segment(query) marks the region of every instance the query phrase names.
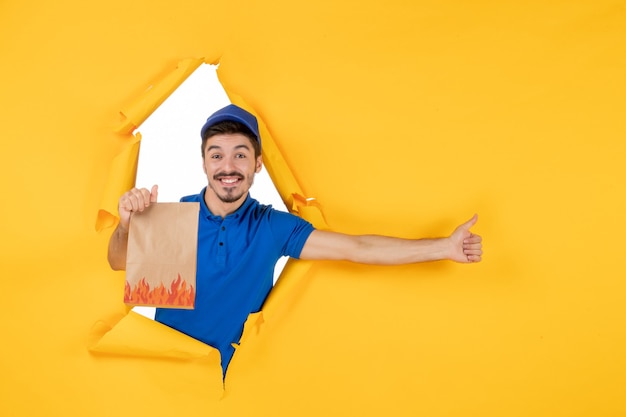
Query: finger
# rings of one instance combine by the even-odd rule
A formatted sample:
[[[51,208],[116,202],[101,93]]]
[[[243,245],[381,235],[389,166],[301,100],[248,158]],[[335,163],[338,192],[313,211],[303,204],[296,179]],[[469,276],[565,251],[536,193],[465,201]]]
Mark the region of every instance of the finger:
[[[470,234],[470,236],[463,240],[463,243],[466,244],[478,243],[482,242],[482,238],[480,235]]]
[[[141,189],[133,188],[133,189],[124,194],[120,202],[124,204],[124,208],[129,211],[143,211],[150,203],[150,193],[146,188]]]
[[[157,202],[158,194],[158,185],[153,185],[153,186],[150,193],[150,202]]]
[[[128,203],[128,207],[129,211],[142,211],[145,206],[144,200],[142,195],[141,190],[135,188],[126,193],[126,202]]]
[[[462,248],[463,246],[463,250],[481,250],[482,248],[482,243],[480,242],[469,242],[467,243],[463,243]]]
[[[484,252],[480,249],[467,249],[469,250],[464,250],[463,253],[467,256],[481,256],[483,253]]]
[[[480,262],[482,259],[483,258],[479,255],[468,255],[467,258],[468,258],[468,262],[473,262],[471,263]]]
[[[149,206],[151,202],[151,193],[148,189],[144,188],[140,189],[142,199],[144,206],[144,208]]]
[[[137,209],[138,211],[142,211],[151,204],[151,192],[145,188],[140,188],[142,189],[135,190],[138,191],[134,194],[137,196],[137,201],[138,205]]]
[[[463,249],[481,249],[482,247],[482,243],[480,242],[467,242],[469,243],[465,243],[462,245]]]
[[[120,208],[122,208],[127,211],[133,211],[137,209],[138,202],[137,201],[137,197],[131,192],[133,191],[130,191],[126,193],[120,198]]]

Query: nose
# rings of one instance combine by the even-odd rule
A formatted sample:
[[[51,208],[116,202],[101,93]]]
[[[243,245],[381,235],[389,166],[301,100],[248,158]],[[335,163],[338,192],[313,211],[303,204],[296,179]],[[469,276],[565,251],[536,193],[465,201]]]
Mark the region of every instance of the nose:
[[[234,171],[235,163],[234,159],[232,158],[224,158],[223,161],[222,169],[223,169],[228,172],[230,172]]]

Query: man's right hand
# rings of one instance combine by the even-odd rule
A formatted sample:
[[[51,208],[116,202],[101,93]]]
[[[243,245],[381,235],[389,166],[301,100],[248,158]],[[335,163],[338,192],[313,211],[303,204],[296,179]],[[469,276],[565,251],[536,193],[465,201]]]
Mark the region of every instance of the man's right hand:
[[[120,197],[118,205],[118,210],[120,218],[120,222],[119,227],[123,229],[123,231],[127,233],[129,229],[130,217],[132,212],[142,212],[145,208],[149,207],[151,203],[157,202],[158,190],[158,186],[154,185],[150,190],[143,188],[133,188]]]

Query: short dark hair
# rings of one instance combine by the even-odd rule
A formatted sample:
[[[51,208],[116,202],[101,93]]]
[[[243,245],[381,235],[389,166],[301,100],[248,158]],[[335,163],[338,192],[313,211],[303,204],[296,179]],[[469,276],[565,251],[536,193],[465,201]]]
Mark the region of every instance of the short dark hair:
[[[207,140],[213,136],[220,134],[241,134],[247,137],[250,141],[254,150],[255,158],[258,158],[261,154],[261,148],[258,140],[255,134],[246,126],[240,122],[232,121],[223,121],[215,124],[206,129],[202,138],[201,150],[203,159]]]

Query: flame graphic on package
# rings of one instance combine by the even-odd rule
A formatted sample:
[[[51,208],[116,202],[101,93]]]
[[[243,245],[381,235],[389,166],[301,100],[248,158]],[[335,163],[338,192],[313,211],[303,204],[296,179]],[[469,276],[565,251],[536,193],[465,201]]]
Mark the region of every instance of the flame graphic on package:
[[[164,286],[163,283],[156,287],[151,289],[144,277],[131,289],[130,284],[126,281],[124,296],[124,300],[125,304],[152,306],[186,307],[191,309],[194,305],[195,295],[195,291],[192,285],[187,286],[187,282],[178,274],[177,280],[173,280],[169,289]]]

